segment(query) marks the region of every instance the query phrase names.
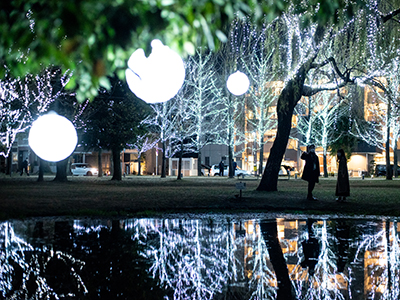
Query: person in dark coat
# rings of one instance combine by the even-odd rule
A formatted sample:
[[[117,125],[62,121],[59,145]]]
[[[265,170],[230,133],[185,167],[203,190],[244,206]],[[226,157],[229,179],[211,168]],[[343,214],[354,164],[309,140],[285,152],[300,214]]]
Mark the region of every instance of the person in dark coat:
[[[312,226],[312,224],[316,221],[312,219],[309,220],[308,218],[307,223],[308,235],[308,239],[304,240],[301,244],[303,249],[304,258],[301,262],[300,264],[302,268],[308,268],[308,273],[312,276],[315,272],[315,268],[318,263],[318,259],[320,254],[320,247],[321,249],[319,242],[315,236]]]
[[[337,153],[337,159],[339,164],[338,169],[338,174],[337,178],[336,191],[335,195],[339,197],[336,199],[338,202],[342,202],[346,201],[346,197],[350,196],[349,176],[347,166],[347,161],[344,150],[343,149],[339,149]]]
[[[236,160],[235,162],[232,158],[232,168],[233,166],[234,176],[236,174],[237,166]]]
[[[301,158],[301,159],[305,160],[305,164],[303,172],[302,179],[308,181],[308,190],[307,199],[317,201],[318,199],[314,197],[313,197],[312,193],[315,186],[315,184],[319,182],[320,170],[319,160],[317,155],[315,153],[315,147],[314,145],[310,145],[307,147],[307,151],[302,153]]]
[[[219,176],[223,176],[224,170],[224,163],[222,159],[219,164]]]
[[[20,174],[22,177],[24,170],[26,173],[28,177],[29,175],[29,165],[28,158],[27,158],[23,161],[22,165],[22,169]]]

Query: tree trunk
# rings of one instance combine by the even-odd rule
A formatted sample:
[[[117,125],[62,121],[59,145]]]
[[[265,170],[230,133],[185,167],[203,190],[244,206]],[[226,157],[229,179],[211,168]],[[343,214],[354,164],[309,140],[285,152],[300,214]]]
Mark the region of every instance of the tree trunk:
[[[177,180],[181,180],[182,178],[182,165],[183,149],[183,140],[181,140],[181,147],[179,156],[178,171]]]
[[[297,71],[297,72],[293,78],[289,80],[279,95],[276,109],[278,118],[277,133],[265,168],[259,186],[257,187],[257,191],[277,191],[278,176],[282,160],[286,150],[290,134],[294,108],[303,95],[304,83],[307,74],[311,67],[316,55],[309,58]],[[323,27],[318,26],[317,31],[319,31]],[[316,34],[321,37],[324,35]],[[317,39],[317,45],[319,42]]]
[[[387,137],[385,148],[386,146],[386,180],[392,180],[392,170],[390,162],[390,140],[389,142],[390,136],[390,129],[389,125],[387,131],[388,139]]]
[[[202,176],[201,169],[202,171],[202,165],[201,154],[201,150],[199,150],[198,153],[197,169],[197,176]]]
[[[163,141],[162,144],[162,163],[161,174],[161,178],[165,178],[166,176],[166,154],[165,156],[166,148],[166,141]]]
[[[229,154],[228,152],[228,157],[229,163],[228,161],[229,174],[229,178],[234,178],[233,161],[233,156],[232,152],[233,148],[230,144],[228,148]]]
[[[12,173],[12,153],[11,150],[8,156],[7,155],[7,160],[6,175],[10,175],[11,177]]]
[[[44,165],[43,167],[44,161],[39,157],[38,156],[39,166],[38,177],[37,181],[39,182],[43,182],[44,180]]]
[[[98,177],[102,177],[103,176],[102,163],[102,150],[103,149],[99,148],[98,153]]]
[[[270,151],[270,155],[267,161],[266,167],[264,170],[262,178],[256,191],[277,191],[278,176],[282,160],[288,144],[292,123],[292,119],[294,108],[297,103],[301,98],[305,75],[304,67],[301,67],[295,78],[289,81],[282,91],[278,99],[277,108],[278,121],[277,132],[273,145]]]
[[[324,177],[326,178],[328,177],[327,162],[327,151],[325,147],[323,150],[323,161]]]
[[[67,167],[69,158],[67,158],[65,159],[60,161],[56,163],[56,176],[53,181],[61,182],[65,182],[68,181],[67,178]]]
[[[138,176],[141,176],[141,154],[139,151],[138,158]]]
[[[398,176],[398,171],[397,166],[398,162],[397,149],[397,142],[398,142],[396,138],[396,141],[394,143],[394,147],[393,151],[394,157],[394,168],[393,166],[394,177],[397,178]]]
[[[391,104],[390,97],[388,97],[387,114],[387,125],[386,146],[385,144],[386,152],[386,180],[392,180],[392,169],[390,165],[390,126],[389,126],[391,118]]]
[[[275,221],[270,222],[266,221],[261,221],[260,226],[261,232],[263,236],[265,243],[269,253],[271,263],[275,272],[278,285],[277,296],[276,300],[289,300],[294,299],[293,287],[289,277],[289,273],[286,261],[283,255],[282,249],[279,242],[277,230],[277,222]]]
[[[263,163],[264,157],[263,159],[264,145],[264,134],[262,133],[260,133],[261,137],[260,138],[260,147],[259,164],[259,169],[257,175],[259,174],[263,174]]]
[[[112,149],[113,168],[113,175],[111,179],[112,180],[122,180],[121,160],[120,157],[120,150],[118,149]]]

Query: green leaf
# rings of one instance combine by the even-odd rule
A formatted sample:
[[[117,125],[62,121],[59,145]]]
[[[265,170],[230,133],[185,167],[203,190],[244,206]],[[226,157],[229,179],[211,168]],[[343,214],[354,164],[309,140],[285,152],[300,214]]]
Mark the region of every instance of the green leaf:
[[[110,80],[106,77],[104,76],[99,78],[99,85],[103,87],[108,90],[112,89],[111,88],[111,85]]]

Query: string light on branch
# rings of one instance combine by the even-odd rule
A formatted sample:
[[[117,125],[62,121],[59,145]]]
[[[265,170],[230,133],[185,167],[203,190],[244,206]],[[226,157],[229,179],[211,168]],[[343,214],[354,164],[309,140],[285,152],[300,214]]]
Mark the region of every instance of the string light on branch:
[[[38,156],[44,160],[54,162],[60,161],[70,156],[77,144],[77,134],[73,125],[69,120],[62,116],[60,116],[54,112],[49,113],[39,117],[32,125],[29,135],[28,141],[31,148],[35,153]]]
[[[168,47],[163,44],[160,40],[155,39],[151,42],[152,52],[147,58],[143,49],[138,49],[133,53],[128,61],[128,69],[126,69],[126,79],[129,87],[134,94],[141,99],[149,103],[153,103],[166,102],[175,96],[182,86],[185,78],[185,70],[183,61],[179,55]]]
[[[230,92],[234,95],[238,96],[242,95],[247,92],[248,89],[250,85],[249,79],[248,79],[247,75],[239,71],[236,71],[236,72],[230,75],[227,80],[227,87]]]

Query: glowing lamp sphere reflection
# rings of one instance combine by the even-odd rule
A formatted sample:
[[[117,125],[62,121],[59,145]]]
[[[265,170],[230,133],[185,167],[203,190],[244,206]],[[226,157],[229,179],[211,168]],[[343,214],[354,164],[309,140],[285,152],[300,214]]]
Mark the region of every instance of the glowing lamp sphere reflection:
[[[234,95],[238,96],[242,95],[248,90],[250,83],[248,78],[247,75],[239,71],[236,71],[236,72],[230,75],[227,80],[227,87],[230,92]]]
[[[49,113],[38,118],[32,125],[29,135],[28,141],[31,148],[35,153],[38,156],[44,160],[54,162],[60,161],[70,156],[77,144],[77,133],[72,123],[67,119],[54,113]]]
[[[160,40],[154,40],[151,42],[152,52],[146,59],[143,49],[138,49],[133,53],[128,61],[128,69],[126,69],[126,79],[129,87],[134,94],[141,99],[149,103],[165,102],[174,97],[182,86],[185,76],[185,69],[181,57],[167,46],[163,45]]]

